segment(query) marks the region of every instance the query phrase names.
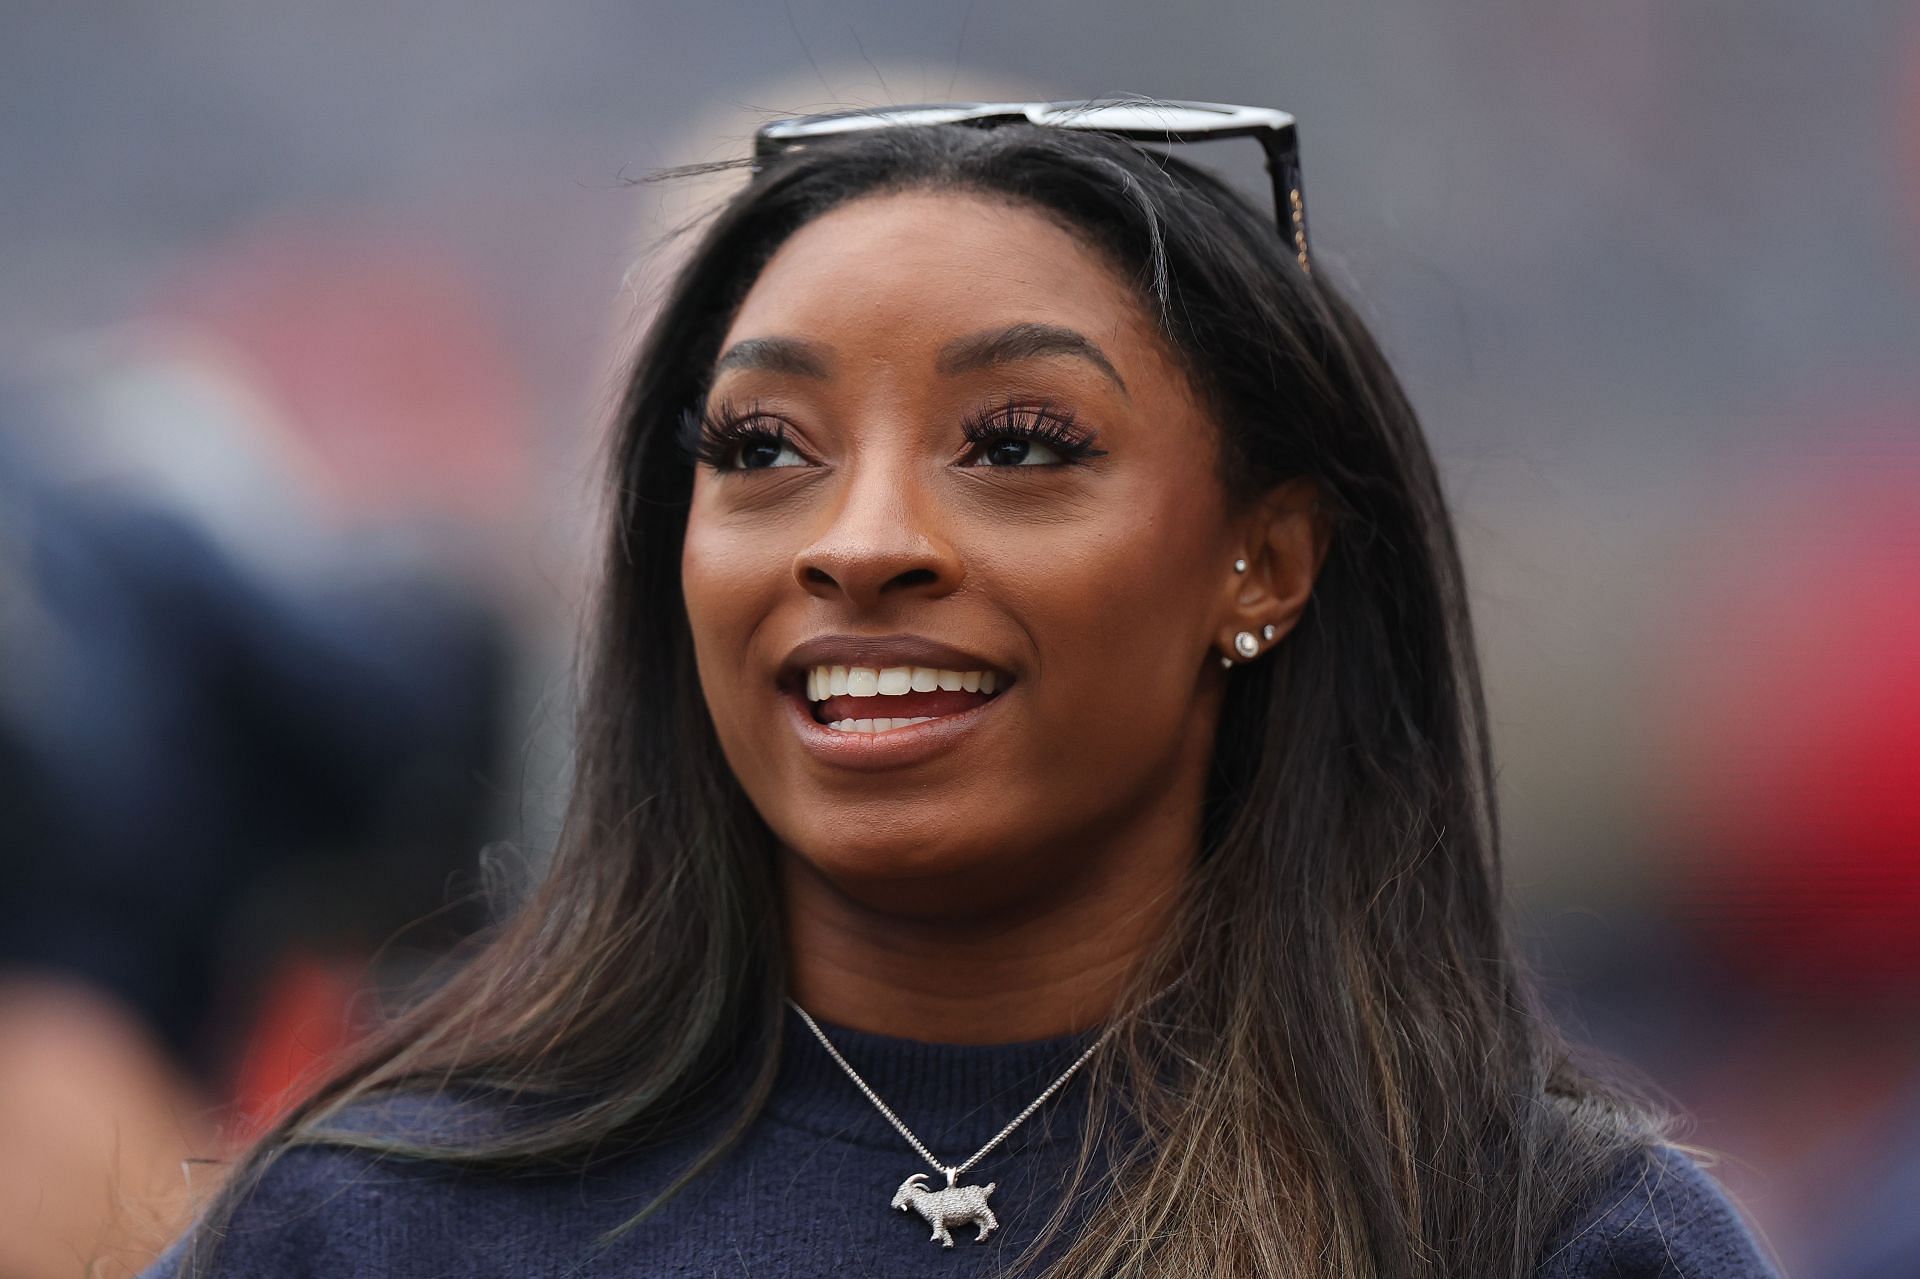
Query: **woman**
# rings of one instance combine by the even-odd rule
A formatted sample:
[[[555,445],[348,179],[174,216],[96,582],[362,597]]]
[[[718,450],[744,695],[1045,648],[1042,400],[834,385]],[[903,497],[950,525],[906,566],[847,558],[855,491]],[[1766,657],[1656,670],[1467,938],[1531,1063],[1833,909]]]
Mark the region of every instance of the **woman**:
[[[1502,927],[1486,726],[1457,548],[1417,420],[1363,324],[1260,209],[1196,167],[1105,134],[1021,124],[871,128],[782,152],[722,210],[672,287],[636,362],[610,453],[611,527],[581,713],[573,804],[550,873],[474,956],[252,1150],[209,1215],[155,1274],[553,1274],[1545,1275],[1770,1273],[1730,1202],[1635,1097],[1588,1076],[1542,1015]]]

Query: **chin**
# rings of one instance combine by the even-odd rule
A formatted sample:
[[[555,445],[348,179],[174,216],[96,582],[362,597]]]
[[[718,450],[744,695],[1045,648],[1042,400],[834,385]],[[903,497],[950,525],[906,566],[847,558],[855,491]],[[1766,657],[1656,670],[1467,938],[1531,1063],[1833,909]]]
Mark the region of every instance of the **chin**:
[[[842,837],[825,844],[788,845],[783,856],[788,870],[824,884],[837,895],[866,910],[898,917],[932,920],[963,919],[1018,911],[1039,889],[1033,851],[1009,858],[1007,842],[934,843],[897,836],[881,840],[850,841]]]

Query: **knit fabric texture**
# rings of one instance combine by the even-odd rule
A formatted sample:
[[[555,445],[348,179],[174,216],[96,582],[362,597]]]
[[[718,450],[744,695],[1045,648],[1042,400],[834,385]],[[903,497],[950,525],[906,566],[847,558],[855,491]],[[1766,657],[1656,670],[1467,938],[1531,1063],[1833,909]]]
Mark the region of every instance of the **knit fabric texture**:
[[[1073,1079],[960,1182],[985,1187],[1000,1227],[981,1243],[974,1224],[953,1227],[954,1247],[942,1248],[918,1213],[889,1207],[903,1180],[920,1171],[936,1190],[945,1183],[898,1135],[790,1012],[780,1070],[770,1103],[736,1148],[636,1227],[603,1244],[598,1238],[643,1208],[704,1149],[704,1135],[650,1146],[565,1173],[484,1173],[336,1148],[298,1147],[284,1153],[236,1213],[216,1253],[215,1276],[295,1279],[348,1276],[466,1277],[700,1276],[859,1279],[920,1275],[964,1279],[1000,1273],[1027,1249],[1056,1208],[1077,1159],[1086,1081]],[[1779,1279],[1720,1186],[1684,1153],[1664,1147],[1656,1160],[1636,1160],[1570,1219],[1543,1257],[1538,1279],[1682,1276],[1688,1279]],[[837,1048],[939,1158],[954,1165],[969,1157],[1062,1072],[1091,1040],[1083,1036],[992,1046],[933,1045],[825,1025]],[[485,1104],[436,1097],[369,1103],[353,1113],[353,1123],[373,1131],[425,1132],[448,1125],[499,1121]],[[141,1279],[174,1279],[183,1272],[184,1234]]]

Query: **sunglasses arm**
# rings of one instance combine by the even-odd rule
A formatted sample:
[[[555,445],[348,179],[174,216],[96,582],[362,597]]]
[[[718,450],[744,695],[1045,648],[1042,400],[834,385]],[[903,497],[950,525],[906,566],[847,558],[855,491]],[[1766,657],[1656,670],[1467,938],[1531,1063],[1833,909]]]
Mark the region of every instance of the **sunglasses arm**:
[[[1302,270],[1311,275],[1308,245],[1306,218],[1301,181],[1301,167],[1297,145],[1267,135],[1261,141],[1273,187],[1273,195],[1278,228],[1283,239],[1293,250]]]

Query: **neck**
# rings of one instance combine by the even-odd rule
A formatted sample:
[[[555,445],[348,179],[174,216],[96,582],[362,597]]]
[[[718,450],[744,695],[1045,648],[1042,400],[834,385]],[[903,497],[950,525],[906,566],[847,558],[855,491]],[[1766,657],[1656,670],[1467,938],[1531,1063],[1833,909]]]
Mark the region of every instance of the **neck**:
[[[801,856],[788,850],[781,857],[783,895],[792,970],[792,997],[816,1017],[857,1030],[935,1043],[984,1044],[1044,1039],[1088,1030],[1111,1017],[1141,958],[1167,931],[1181,886],[1198,851],[1197,822],[1135,817],[1118,839],[1074,860],[1088,869],[1068,883],[961,915],[906,914],[865,903],[833,884]]]

